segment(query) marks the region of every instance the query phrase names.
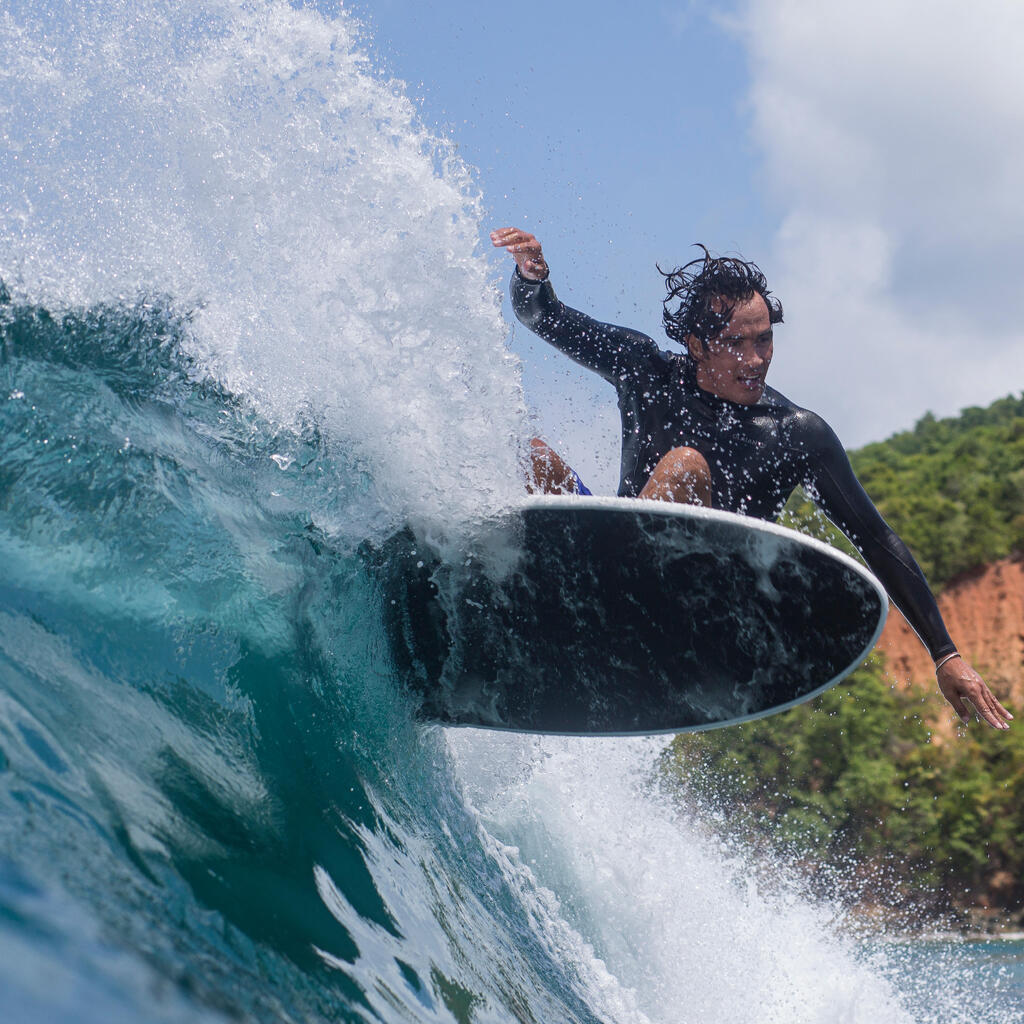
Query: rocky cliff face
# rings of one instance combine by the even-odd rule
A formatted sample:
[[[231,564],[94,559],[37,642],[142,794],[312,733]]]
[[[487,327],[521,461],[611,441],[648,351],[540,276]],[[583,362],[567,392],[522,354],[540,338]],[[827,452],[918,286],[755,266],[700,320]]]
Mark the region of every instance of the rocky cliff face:
[[[938,603],[952,638],[965,658],[982,674],[998,698],[1019,718],[1024,717],[1024,556],[1017,555],[963,575],[948,584],[939,598]],[[922,686],[937,694],[931,659],[901,614],[893,608],[877,648],[885,654],[887,671],[895,683],[907,686]],[[936,702],[936,721],[952,720],[952,711]]]

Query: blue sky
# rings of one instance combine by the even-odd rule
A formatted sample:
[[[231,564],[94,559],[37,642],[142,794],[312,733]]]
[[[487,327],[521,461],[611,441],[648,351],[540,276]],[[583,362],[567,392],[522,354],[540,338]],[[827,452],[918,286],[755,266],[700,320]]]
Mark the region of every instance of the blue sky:
[[[1024,6],[984,0],[969,10],[951,0],[837,0],[824,6],[805,0],[736,0],[735,4],[562,2],[538,7],[449,0],[432,6],[406,0],[349,0],[344,8],[366,23],[369,49],[381,71],[405,80],[427,123],[448,134],[476,169],[492,225],[525,225],[542,239],[560,298],[600,318],[639,327],[660,339],[661,281],[653,265],[683,262],[697,239],[720,251],[738,251],[760,263],[786,307],[770,381],[796,401],[826,415],[850,447],[910,426],[929,408],[942,415],[1022,389],[1024,378],[1024,299],[1016,282],[1024,252],[1024,221],[1016,185],[1024,152],[1024,76],[1017,55],[1024,44]],[[617,457],[617,415],[611,390],[547,352],[516,327],[511,345],[523,358],[527,393],[542,429],[603,484]]]
[[[742,128],[746,70],[742,46],[705,14],[675,15],[667,5],[628,15],[624,6],[566,4],[527,14],[506,6],[451,2],[432,7],[403,0],[360,0],[345,7],[365,22],[377,65],[405,80],[428,122],[456,140],[462,156],[479,170],[479,181],[494,224],[526,224],[541,237],[562,284],[607,305],[608,292],[617,295],[612,309],[646,317],[656,329],[662,288],[653,263],[673,261],[695,239],[714,236],[724,247],[757,248],[769,235],[771,225],[761,209],[749,132]]]

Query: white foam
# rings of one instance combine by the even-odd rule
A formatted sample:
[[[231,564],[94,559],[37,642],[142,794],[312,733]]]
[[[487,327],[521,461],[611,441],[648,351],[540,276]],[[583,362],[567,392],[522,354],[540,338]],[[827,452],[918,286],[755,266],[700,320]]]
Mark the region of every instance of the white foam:
[[[344,451],[365,499],[346,501],[333,526],[364,529],[385,510],[388,525],[418,514],[437,524],[478,514],[481,506],[504,503],[523,489],[517,462],[525,418],[517,362],[506,352],[498,293],[478,249],[480,200],[471,172],[454,154],[452,145],[425,132],[401,83],[386,80],[370,67],[347,15],[331,20],[280,2],[89,2],[65,6],[58,15],[42,0],[0,15],[0,275],[23,296],[54,305],[132,299],[141,293],[169,296],[178,310],[192,312],[193,353],[220,380],[286,426],[314,419]]]
[[[448,742],[468,798],[498,842],[512,849],[542,898],[523,885],[523,899],[538,901],[538,920],[544,923],[543,907],[557,906],[559,914],[548,925],[565,958],[578,958],[581,976],[591,979],[593,1004],[619,1008],[608,1013],[614,1021],[648,1019],[671,1024],[746,1022],[750,1024],[904,1024],[913,1020],[955,1021],[992,1018],[964,999],[974,981],[958,975],[954,957],[949,963],[945,990],[929,994],[933,1014],[918,1018],[907,1009],[904,993],[914,991],[913,979],[882,952],[869,958],[845,928],[840,907],[808,896],[791,864],[760,861],[752,854],[723,845],[700,821],[684,817],[652,783],[663,740],[571,740],[452,730]],[[567,926],[575,937],[570,943],[564,936]]]

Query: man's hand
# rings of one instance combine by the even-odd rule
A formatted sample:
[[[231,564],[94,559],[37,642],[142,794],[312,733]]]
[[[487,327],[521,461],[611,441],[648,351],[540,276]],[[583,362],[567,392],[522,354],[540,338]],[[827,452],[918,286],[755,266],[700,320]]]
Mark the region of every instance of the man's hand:
[[[494,246],[506,248],[515,260],[521,275],[528,280],[541,281],[547,278],[549,270],[541,250],[541,245],[535,236],[517,228],[508,227],[492,231],[490,236]]]
[[[994,728],[1004,730],[1009,728],[1008,723],[1013,717],[994,696],[978,673],[959,656],[943,663],[936,673],[940,691],[966,725],[969,720],[969,713],[964,701],[969,702],[981,718]]]

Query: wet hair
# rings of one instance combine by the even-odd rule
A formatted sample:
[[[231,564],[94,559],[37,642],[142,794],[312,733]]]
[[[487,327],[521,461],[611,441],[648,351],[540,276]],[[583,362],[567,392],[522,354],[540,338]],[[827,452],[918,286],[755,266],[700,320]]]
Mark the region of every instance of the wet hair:
[[[736,257],[714,257],[704,245],[697,243],[705,255],[669,272],[658,269],[665,278],[668,294],[664,301],[663,324],[668,337],[686,348],[689,335],[697,337],[706,349],[708,340],[721,332],[732,316],[737,304],[760,294],[767,304],[771,325],[783,321],[783,307],[768,289],[765,276],[755,264]],[[713,308],[716,299],[722,300],[718,309]]]

